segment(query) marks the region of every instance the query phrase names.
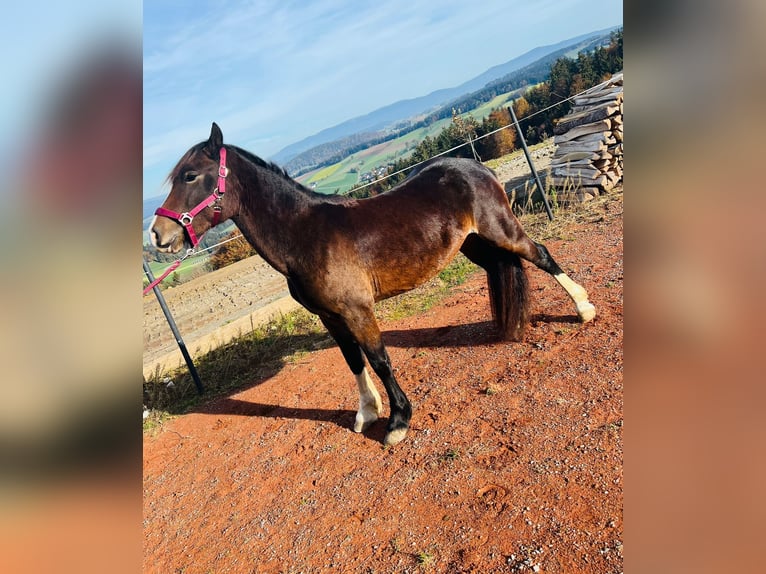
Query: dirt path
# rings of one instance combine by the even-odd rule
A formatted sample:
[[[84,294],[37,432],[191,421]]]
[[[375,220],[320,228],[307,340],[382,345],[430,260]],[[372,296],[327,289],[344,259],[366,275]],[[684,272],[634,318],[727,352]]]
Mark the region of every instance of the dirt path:
[[[494,342],[484,278],[477,273],[439,305],[418,316],[381,325],[399,381],[415,406],[411,431],[403,444],[383,449],[384,418],[362,436],[351,432],[357,401],[356,387],[337,348],[313,352],[267,379],[166,423],[144,441],[144,571],[161,573],[320,572],[378,573],[405,572],[506,572],[613,573],[622,572],[622,293],[622,197],[614,195],[591,202],[566,226],[530,231],[531,236],[544,241],[561,265],[587,288],[600,314],[587,326],[577,323],[572,305],[552,278],[529,268],[533,318],[522,343]]]

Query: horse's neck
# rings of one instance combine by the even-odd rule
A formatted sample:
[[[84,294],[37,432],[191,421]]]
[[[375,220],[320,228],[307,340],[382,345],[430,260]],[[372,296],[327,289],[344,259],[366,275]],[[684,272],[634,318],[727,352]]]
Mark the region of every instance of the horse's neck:
[[[282,274],[287,275],[289,267],[289,257],[298,251],[296,243],[301,232],[295,233],[301,227],[298,222],[307,220],[313,207],[317,203],[316,199],[293,188],[290,182],[280,180],[281,176],[265,173],[259,173],[256,178],[250,180],[241,191],[242,208],[239,214],[232,219],[245,237],[264,260]]]

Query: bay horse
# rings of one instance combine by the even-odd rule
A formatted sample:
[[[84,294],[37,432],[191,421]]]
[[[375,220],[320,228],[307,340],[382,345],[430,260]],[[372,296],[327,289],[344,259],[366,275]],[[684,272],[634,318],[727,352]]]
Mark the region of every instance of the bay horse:
[[[572,299],[582,322],[590,321],[597,314],[584,288],[570,279],[555,262],[545,246],[528,238],[513,214],[504,189],[492,171],[474,160],[449,158],[430,160],[391,191],[363,200],[317,194],[290,178],[284,170],[238,147],[224,143],[221,129],[213,122],[209,139],[190,148],[168,176],[172,189],[151,224],[151,241],[161,251],[178,253],[188,240],[194,247],[203,233],[223,220],[232,219],[245,238],[270,265],[286,277],[290,295],[320,319],[338,345],[356,381],[360,398],[353,431],[362,432],[382,414],[382,400],[366,369],[365,358],[384,385],[391,409],[383,444],[395,445],[405,438],[412,415],[411,404],[397,382],[373,310],[375,302],[411,290],[437,274],[460,251],[486,271],[493,318],[503,339],[519,340],[527,318],[527,284],[522,258],[552,275]]]

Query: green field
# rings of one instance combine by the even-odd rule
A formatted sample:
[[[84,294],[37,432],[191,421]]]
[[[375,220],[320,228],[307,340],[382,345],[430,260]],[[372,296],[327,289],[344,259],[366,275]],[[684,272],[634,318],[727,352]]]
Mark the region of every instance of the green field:
[[[194,257],[184,260],[175,271],[164,280],[161,284],[166,286],[171,284],[174,273],[178,273],[180,282],[186,281],[192,273],[201,272],[201,268],[209,258],[209,254],[204,256]],[[156,278],[172,263],[167,263],[151,261],[149,264],[151,270]],[[144,283],[147,285],[148,281],[144,275]]]
[[[314,170],[295,178],[302,184],[310,186],[318,192],[327,194],[346,193],[359,182],[359,175],[408,156],[423,139],[436,136],[452,122],[451,118],[445,118],[425,127],[420,128],[394,139],[355,153],[335,164]],[[496,96],[490,101],[462,115],[471,116],[480,122],[498,107],[507,106],[509,101],[516,96],[517,90]]]
[[[450,123],[452,119],[446,118],[426,127],[420,128],[393,140],[388,141],[350,155],[340,162],[302,175],[296,179],[305,185],[317,184],[314,189],[320,193],[344,193],[351,189],[359,180],[359,175],[379,166],[384,166],[389,163],[409,155],[419,142],[427,136],[435,137]]]

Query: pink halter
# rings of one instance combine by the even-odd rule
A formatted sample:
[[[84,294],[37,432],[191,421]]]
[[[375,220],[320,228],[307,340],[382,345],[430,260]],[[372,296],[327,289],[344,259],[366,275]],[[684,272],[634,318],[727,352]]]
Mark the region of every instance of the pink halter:
[[[155,214],[173,219],[179,222],[185,229],[193,248],[197,246],[199,241],[192,226],[192,221],[196,215],[209,206],[215,204],[213,207],[214,211],[211,227],[215,226],[219,223],[221,211],[220,201],[225,192],[225,183],[227,174],[226,161],[226,150],[223,146],[220,150],[220,161],[218,173],[218,185],[209,196],[188,212],[180,213],[175,212],[162,207],[156,209]]]

